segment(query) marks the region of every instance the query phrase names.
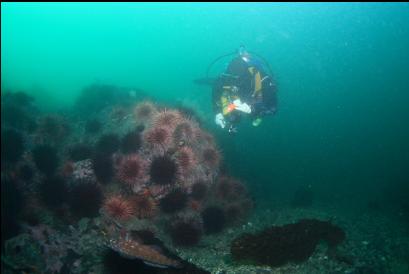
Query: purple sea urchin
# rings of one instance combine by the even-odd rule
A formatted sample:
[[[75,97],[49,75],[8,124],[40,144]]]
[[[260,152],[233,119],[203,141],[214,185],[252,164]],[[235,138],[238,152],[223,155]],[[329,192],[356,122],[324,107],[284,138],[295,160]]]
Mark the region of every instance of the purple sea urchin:
[[[176,164],[175,161],[170,158],[171,157],[164,155],[166,156],[159,156],[154,158],[151,163],[149,172],[152,183],[160,185],[171,185],[175,183],[177,179],[178,175],[178,169]]]

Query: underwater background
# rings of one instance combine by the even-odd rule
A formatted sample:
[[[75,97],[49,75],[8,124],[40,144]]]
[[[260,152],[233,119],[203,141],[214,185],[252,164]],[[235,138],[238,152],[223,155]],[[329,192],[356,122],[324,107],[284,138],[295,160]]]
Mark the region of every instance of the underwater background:
[[[324,273],[407,273],[409,256],[409,181],[408,177],[409,149],[409,3],[157,3],[1,3],[1,71],[2,113],[4,92],[23,91],[33,97],[38,108],[45,113],[66,113],[72,110],[85,87],[95,84],[137,88],[137,95],[174,107],[181,106],[194,110],[205,128],[214,136],[225,165],[231,175],[243,181],[254,200],[254,211],[246,225],[256,225],[257,213],[267,222],[270,213],[275,216],[271,222],[260,224],[254,232],[271,225],[287,223],[324,214],[323,219],[343,218],[348,240],[348,227],[367,216],[368,222],[355,232],[359,253],[362,259],[386,245],[383,241],[372,247],[368,235],[386,227],[392,229],[384,234],[385,241],[393,241],[391,249],[379,251],[378,262],[369,269],[370,263],[352,263],[339,272],[332,270]],[[236,135],[229,135],[214,124],[210,87],[195,84],[193,80],[203,77],[210,63],[221,55],[235,51],[241,45],[264,57],[271,66],[278,89],[278,112],[272,117],[266,117],[257,129],[244,122]],[[221,266],[216,262],[207,269],[213,273],[274,273],[274,268],[245,270],[226,261]],[[210,70],[213,77],[221,73],[231,59],[225,57]],[[302,269],[290,273],[315,273]],[[201,257],[198,250],[187,255]]]

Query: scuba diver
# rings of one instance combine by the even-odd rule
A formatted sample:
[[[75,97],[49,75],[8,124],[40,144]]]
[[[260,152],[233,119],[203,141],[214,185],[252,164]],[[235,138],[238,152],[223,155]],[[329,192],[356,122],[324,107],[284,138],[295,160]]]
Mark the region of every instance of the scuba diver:
[[[208,68],[208,72],[213,64],[222,58],[231,55],[236,55],[230,62],[226,70],[219,76],[215,79],[207,78],[195,80],[199,84],[212,84],[212,95],[213,107],[215,114],[215,123],[223,129],[227,129],[231,133],[237,132],[237,126],[243,117],[251,117],[253,126],[258,126],[262,121],[262,117],[266,115],[271,115],[275,113],[277,104],[276,92],[276,88],[272,79],[268,63],[255,54],[247,52],[242,45],[237,52],[224,55],[216,59]]]

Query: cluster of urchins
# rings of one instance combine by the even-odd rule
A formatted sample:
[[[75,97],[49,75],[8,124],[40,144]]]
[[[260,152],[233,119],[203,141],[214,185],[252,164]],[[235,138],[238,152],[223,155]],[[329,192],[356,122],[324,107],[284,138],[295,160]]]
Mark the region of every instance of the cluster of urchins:
[[[146,101],[138,104],[131,108],[133,122],[124,135],[106,132],[100,133],[104,123],[94,119],[87,121],[83,126],[81,142],[75,142],[76,137],[64,141],[72,128],[66,120],[57,116],[47,116],[38,118],[37,126],[29,132],[18,129],[9,129],[2,131],[2,159],[4,149],[8,157],[2,164],[2,170],[9,170],[7,178],[13,188],[21,189],[28,205],[19,214],[31,222],[38,222],[33,213],[36,209],[40,210],[45,206],[63,219],[74,220],[84,217],[96,217],[102,215],[126,227],[131,228],[143,223],[146,229],[161,230],[170,236],[175,245],[184,246],[192,246],[197,244],[204,233],[208,234],[220,232],[228,225],[234,225],[247,216],[253,204],[244,185],[239,181],[220,172],[221,156],[211,135],[200,127],[195,119],[176,109],[167,109]],[[100,136],[93,139],[88,136]]]

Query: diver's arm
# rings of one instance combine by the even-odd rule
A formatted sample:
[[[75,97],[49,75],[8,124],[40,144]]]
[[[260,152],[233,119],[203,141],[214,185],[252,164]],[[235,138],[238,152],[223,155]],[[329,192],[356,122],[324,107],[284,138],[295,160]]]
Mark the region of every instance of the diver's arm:
[[[218,79],[213,86],[212,95],[212,101],[213,113],[215,113],[215,123],[222,128],[225,128],[226,124],[226,122],[223,113],[221,102],[222,90],[222,86],[221,81],[222,80]]]

